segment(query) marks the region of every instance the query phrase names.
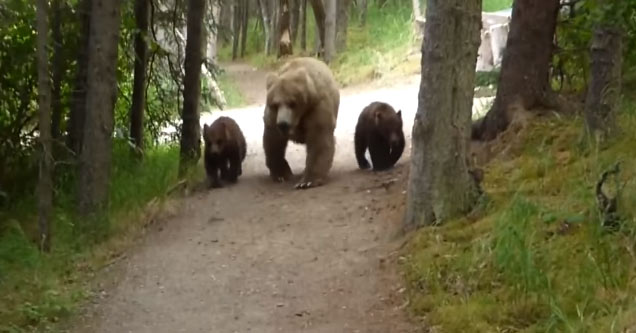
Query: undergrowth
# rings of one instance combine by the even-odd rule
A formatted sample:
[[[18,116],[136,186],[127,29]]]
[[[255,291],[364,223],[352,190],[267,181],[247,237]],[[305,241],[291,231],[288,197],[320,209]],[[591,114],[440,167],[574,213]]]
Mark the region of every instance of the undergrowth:
[[[409,245],[404,267],[409,285],[412,314],[426,317],[432,326],[437,326],[446,332],[502,332],[621,332],[636,328],[636,263],[635,257],[636,231],[636,156],[633,150],[636,133],[626,130],[622,136],[602,147],[591,147],[581,138],[583,119],[554,117],[538,120],[528,126],[516,151],[495,159],[487,166],[484,186],[491,199],[486,215],[477,221],[464,219],[420,230]],[[594,186],[600,174],[618,161],[622,162],[619,182],[622,188],[619,207],[623,220],[619,231],[612,233],[601,226],[596,202]],[[627,101],[619,120],[625,130],[636,126],[636,102]],[[613,182],[608,182],[609,193],[615,187]]]
[[[52,231],[53,244],[51,254],[41,254],[34,243],[36,222],[35,197],[24,198],[7,211],[0,212],[0,268],[0,332],[23,332],[37,328],[46,331],[61,318],[70,313],[88,296],[89,289],[86,284],[100,268],[112,261],[126,245],[130,243],[142,226],[160,210],[168,189],[176,183],[178,163],[178,146],[157,147],[147,151],[144,161],[139,163],[131,156],[128,144],[118,140],[114,149],[107,224],[101,227],[101,238],[87,237],[85,233],[78,230],[73,213],[75,198],[71,187],[72,179],[62,179],[56,190],[56,201]]]

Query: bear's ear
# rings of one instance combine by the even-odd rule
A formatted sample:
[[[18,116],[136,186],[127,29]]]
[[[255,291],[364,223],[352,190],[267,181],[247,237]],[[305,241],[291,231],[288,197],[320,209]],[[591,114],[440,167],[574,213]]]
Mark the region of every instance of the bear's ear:
[[[204,136],[207,132],[209,128],[210,127],[206,124],[204,124],[203,130],[203,134]]]
[[[271,87],[273,85],[277,82],[279,78],[277,74],[273,73],[268,73],[266,77],[266,88],[268,91]]]
[[[401,114],[401,110],[398,110],[397,114],[398,118],[402,119]]]

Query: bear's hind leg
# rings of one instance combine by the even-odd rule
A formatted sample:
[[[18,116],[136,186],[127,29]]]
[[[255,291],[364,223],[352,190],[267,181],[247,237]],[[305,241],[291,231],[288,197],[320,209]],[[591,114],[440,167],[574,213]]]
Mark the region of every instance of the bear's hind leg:
[[[296,184],[295,189],[306,189],[322,185],[326,180],[328,174],[332,166],[335,150],[335,138],[332,130],[328,133],[308,136],[313,139],[307,141],[307,153],[305,171],[302,179],[300,183]]]
[[[263,143],[266,160],[266,165],[270,172],[270,177],[277,182],[281,182],[289,180],[293,175],[290,167],[285,158],[285,155],[288,139],[282,135],[277,128],[268,126],[266,125],[264,130],[263,139]]]

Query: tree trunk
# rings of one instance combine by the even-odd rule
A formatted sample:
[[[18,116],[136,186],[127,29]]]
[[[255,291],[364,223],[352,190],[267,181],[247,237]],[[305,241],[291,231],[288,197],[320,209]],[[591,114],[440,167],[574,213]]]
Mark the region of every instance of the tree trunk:
[[[38,83],[39,107],[39,123],[38,127],[39,131],[40,154],[38,185],[37,189],[38,205],[39,246],[42,251],[46,252],[50,252],[50,227],[52,215],[52,201],[53,191],[52,170],[53,166],[52,159],[51,130],[51,88],[49,80],[48,33],[48,0],[38,0],[36,5],[37,15],[37,39]]]
[[[281,0],[280,10],[279,33],[280,36],[278,52],[278,59],[284,56],[288,56],[293,54],[293,50],[290,32],[290,13],[289,0]]]
[[[324,53],[325,45],[325,24],[326,16],[325,7],[322,0],[309,0],[311,4],[316,24],[316,29],[318,34],[318,38],[320,42],[317,52],[316,52],[318,56],[322,57]],[[333,0],[326,0],[331,1]]]
[[[270,28],[271,24],[270,20],[269,9],[267,5],[267,1],[263,0],[258,0],[259,8],[263,23],[264,34],[265,40],[265,52],[268,56],[271,52],[271,33]]]
[[[617,130],[616,118],[617,110],[620,105],[621,88],[622,58],[623,45],[621,31],[615,27],[599,27],[595,29],[590,49],[591,59],[591,76],[585,106],[585,116],[587,133],[592,140],[601,142],[612,136]]]
[[[414,31],[416,36],[420,36],[422,33],[418,19],[422,16],[420,4],[420,0],[412,0],[413,13],[413,17]]]
[[[146,83],[146,77],[148,54],[148,45],[146,39],[148,37],[150,0],[135,0],[135,18],[137,29],[134,42],[135,54],[134,77],[132,103],[130,113],[130,137],[135,147],[134,151],[138,153],[143,152],[144,146],[143,127],[146,99],[145,93]]]
[[[51,121],[51,137],[57,141],[61,136],[62,108],[61,89],[63,78],[63,74],[65,70],[63,59],[63,42],[61,30],[61,5],[60,0],[53,0],[51,3],[52,23],[51,21],[53,48],[53,58],[52,89],[51,104],[52,108]]]
[[[348,21],[350,0],[337,0],[337,14],[336,25],[337,29],[336,34],[336,51],[340,52],[346,49],[347,39]]]
[[[524,110],[532,110],[548,104],[552,94],[549,84],[549,69],[553,52],[553,40],[555,32],[559,7],[559,0],[518,0],[514,2],[509,33],[503,58],[497,93],[494,104],[486,116],[475,124],[472,135],[474,139],[485,140],[492,140],[501,132],[506,129],[513,116],[509,111],[512,104],[520,102]]]
[[[422,76],[418,101],[418,108],[412,133],[413,155],[411,164],[405,221],[405,228],[409,229],[441,222],[468,212],[476,202],[479,194],[478,185],[470,175],[467,156],[469,140],[477,52],[480,41],[481,13],[481,0],[429,0],[426,13],[426,26],[424,40],[422,46]]]
[[[68,136],[67,144],[69,148],[78,158],[81,152],[84,126],[86,114],[86,103],[88,63],[89,36],[90,32],[92,4],[93,0],[81,0],[78,4],[78,13],[80,24],[80,34],[78,43],[77,60],[74,88],[72,95],[72,104],[70,110]]]
[[[180,176],[184,176],[192,166],[196,165],[201,153],[200,148],[200,115],[199,104],[201,92],[201,67],[203,59],[202,46],[204,31],[203,21],[205,9],[205,4],[206,0],[188,0],[187,19],[187,39],[186,44],[184,90],[183,95],[182,126],[181,130],[180,151],[180,161],[179,172]]]
[[[249,1],[247,0],[242,0],[241,13],[241,57],[245,57],[246,50],[247,36],[248,31],[249,13]]]
[[[331,62],[335,58],[336,52],[337,9],[336,0],[325,0],[325,26],[324,49],[324,58],[327,63]]]
[[[301,15],[300,32],[300,46],[303,51],[306,51],[307,47],[306,38],[307,33],[306,32],[306,19],[307,9],[306,11],[307,0],[300,0],[301,4],[300,15]]]
[[[121,13],[120,0],[93,0],[91,15],[86,100],[86,113],[80,159],[78,190],[78,203],[80,215],[85,218],[89,217],[105,208],[107,203],[112,150],[112,138],[114,123],[114,111],[117,95],[117,83],[116,72],[118,56],[118,44],[120,32],[120,17]]]
[[[279,1],[281,0],[274,0],[276,1],[271,1],[270,6],[270,12],[271,22],[270,30],[272,34],[270,41],[271,43],[271,52],[278,50],[280,38],[279,19],[280,19],[279,10],[280,6]]]
[[[366,0],[359,0],[358,4],[360,8],[360,22],[362,26],[366,25],[367,15],[368,1]]]
[[[232,20],[233,14],[233,1],[237,0],[220,0],[221,12],[219,21],[220,23],[218,29],[217,35],[220,37],[222,42],[225,43],[230,42],[229,36],[231,36],[233,31],[233,24]],[[258,1],[264,1],[260,0]]]
[[[237,60],[239,53],[239,47],[241,23],[241,17],[242,19],[241,10],[241,4],[242,0],[234,0],[233,11],[232,34],[232,60]]]
[[[291,38],[292,46],[295,42],[296,43],[298,32],[300,19],[300,15],[303,15],[300,13],[301,3],[300,5],[301,0],[291,0],[290,9],[290,13],[291,25],[290,30],[291,34]]]

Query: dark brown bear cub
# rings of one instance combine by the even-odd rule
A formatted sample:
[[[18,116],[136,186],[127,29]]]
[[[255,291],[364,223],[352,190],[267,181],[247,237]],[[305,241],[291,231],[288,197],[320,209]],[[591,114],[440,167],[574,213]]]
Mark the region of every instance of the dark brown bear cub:
[[[243,134],[237,123],[233,119],[224,116],[218,118],[209,126],[205,124],[203,130],[204,146],[205,144],[204,161],[205,167],[208,178],[209,186],[215,188],[222,187],[219,177],[224,181],[232,183],[236,183],[238,178],[242,173],[242,163],[246,154],[246,142]]]
[[[379,171],[386,170],[394,166],[403,153],[405,142],[403,131],[403,124],[401,116],[401,110],[397,112],[387,103],[379,102],[373,102],[363,109],[359,117],[355,132],[354,141],[356,158],[360,169],[367,169],[371,167],[365,156],[368,147],[374,171]]]

